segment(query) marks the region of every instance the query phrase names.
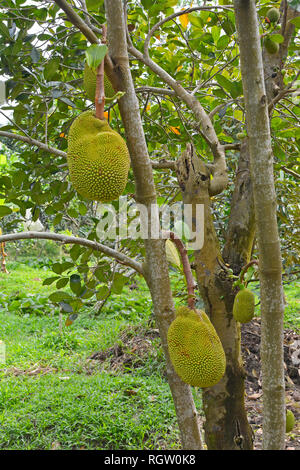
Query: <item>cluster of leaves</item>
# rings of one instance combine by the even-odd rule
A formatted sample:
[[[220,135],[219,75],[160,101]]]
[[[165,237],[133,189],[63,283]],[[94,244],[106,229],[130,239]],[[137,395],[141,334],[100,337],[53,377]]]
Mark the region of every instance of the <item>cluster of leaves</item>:
[[[8,312],[12,312],[16,313],[20,315],[41,315],[56,313],[53,310],[52,306],[49,305],[48,295],[42,294],[33,294],[22,292],[17,292],[13,297],[11,293],[7,294],[2,294],[0,301],[0,308]]]
[[[82,89],[82,73],[88,44],[86,39],[66,18],[65,14],[56,4],[45,1],[3,0],[0,9],[0,75],[7,77],[7,104],[1,108],[11,119],[0,130],[13,131],[33,138],[66,152],[68,130],[74,118],[92,105],[87,99]],[[151,58],[187,89],[194,92],[207,113],[213,113],[212,121],[221,144],[236,144],[245,133],[245,121],[234,13],[233,9],[213,6],[209,9],[191,11],[171,19],[155,30],[150,41]],[[48,227],[57,231],[68,230],[74,234],[97,240],[96,227],[99,221],[96,205],[78,195],[69,182],[65,158],[19,142],[15,148],[18,158],[1,167],[0,182],[0,215],[2,227],[6,231],[15,230],[27,209],[31,210],[33,221],[45,216]],[[149,91],[149,87],[167,88],[163,81],[139,61],[131,60],[131,69],[138,95],[145,134],[152,160],[163,158],[175,159],[189,141],[193,143],[200,158],[207,160],[211,158],[210,150],[200,133],[191,111],[171,93],[157,93]],[[112,262],[107,260],[102,264],[89,250],[73,247],[70,260],[55,264],[53,279],[59,292],[51,298],[72,314],[76,313],[83,302],[95,296],[99,300],[104,300],[109,291],[118,292],[118,285],[126,283],[126,275],[114,270]],[[297,125],[299,113],[298,96],[291,96],[290,103],[278,105],[272,116],[271,125],[276,172],[283,167],[295,167],[299,145],[299,129]],[[164,18],[186,7],[185,3],[175,0],[159,1],[142,0],[127,2],[127,17],[132,42],[141,52],[150,29]],[[295,182],[292,176],[284,174],[280,184],[279,214],[285,217],[280,226],[288,245],[292,243],[295,218]],[[227,153],[230,179],[229,189],[216,200],[216,226],[222,238],[230,212],[230,201],[238,157],[238,152]],[[174,173],[168,172],[155,172],[158,201],[161,205],[182,200]],[[86,1],[88,17],[77,1],[73,3],[77,13],[98,28],[105,22],[103,1]],[[284,78],[285,86],[294,80],[299,60],[294,53],[297,46],[295,34],[291,40]],[[262,36],[269,31],[269,24],[263,19],[271,6],[279,7],[279,3],[262,0],[258,7]],[[107,115],[112,127],[124,135],[118,107],[114,102],[107,107]],[[140,241],[128,240],[121,243],[122,248],[134,256],[142,249]],[[126,194],[134,193],[133,175],[130,171]],[[287,190],[291,197],[288,209],[286,203]],[[280,32],[274,31],[277,35],[277,43],[281,41]],[[294,258],[289,251],[287,259],[295,262]],[[60,290],[68,288],[71,293],[65,294]],[[97,265],[96,274],[90,268]]]
[[[126,272],[117,269],[116,265],[111,265],[111,260],[99,254],[99,256],[92,254],[92,250],[83,247],[78,245],[73,245],[69,252],[69,261],[55,262],[51,268],[55,275],[45,279],[43,285],[52,285],[55,283],[56,290],[50,294],[49,300],[56,305],[60,306],[62,311],[70,314],[69,319],[75,321],[78,311],[84,306],[91,306],[95,307],[95,302],[100,301],[99,308],[107,299],[111,293],[117,295],[121,294],[124,286],[130,279]]]

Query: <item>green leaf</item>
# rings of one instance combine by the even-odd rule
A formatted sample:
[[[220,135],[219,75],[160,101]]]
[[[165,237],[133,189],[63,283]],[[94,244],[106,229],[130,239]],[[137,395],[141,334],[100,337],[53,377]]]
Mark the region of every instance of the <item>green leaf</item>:
[[[31,59],[33,63],[37,63],[38,62],[40,58],[40,54],[39,50],[34,47],[33,46],[30,54],[31,58]]]
[[[59,289],[63,288],[68,284],[69,280],[68,278],[62,278],[58,280],[56,284],[56,288]]]
[[[72,101],[66,97],[63,96],[59,98],[61,102],[62,101],[66,104],[71,107],[75,107],[74,108],[76,107]]]
[[[96,70],[103,60],[109,48],[105,45],[92,44],[86,51],[85,53],[88,66],[95,70]]]
[[[203,24],[201,18],[200,18],[198,13],[194,12],[188,14],[188,18],[191,24],[195,27],[201,29],[203,28]]]
[[[121,294],[125,283],[128,279],[128,278],[119,273],[115,273],[112,286],[112,292],[116,294]]]
[[[62,268],[60,263],[54,263],[51,268],[53,272],[55,272],[57,274],[61,274],[62,272]]]
[[[81,295],[79,296],[84,299],[88,299],[92,297],[94,295],[94,291],[89,289],[85,289]]]
[[[71,259],[75,262],[77,260],[84,250],[83,248],[78,245],[74,245],[71,249],[69,253],[71,257]]]
[[[86,4],[88,11],[98,11],[100,6],[103,4],[103,0],[86,0]]]
[[[58,303],[62,301],[68,301],[72,300],[72,298],[68,293],[60,291],[56,291],[49,296],[49,300],[54,303]]]
[[[80,276],[76,274],[72,274],[70,277],[70,287],[73,293],[77,294],[75,295],[80,295],[81,289],[82,291],[81,282],[81,278]]]
[[[226,19],[222,24],[222,28],[228,36],[231,36],[234,32],[235,31],[235,27],[233,23],[228,19]]]
[[[2,205],[0,205],[0,217],[3,217],[8,215],[12,213],[12,208],[11,210],[8,206]]]
[[[10,40],[11,38],[10,39],[10,34],[8,29],[6,25],[1,21],[0,22],[0,33],[8,39]]]
[[[78,208],[78,212],[79,210],[80,215],[84,216],[87,212],[87,208],[85,204],[81,202],[80,201]]]
[[[96,295],[97,300],[102,300],[106,298],[109,293],[109,288],[105,285],[103,286],[102,286],[97,290]]]
[[[242,83],[240,80],[239,82],[230,80],[225,77],[225,76],[218,74],[217,74],[215,78],[218,83],[227,91],[228,91],[233,98],[236,98],[241,95],[243,91],[242,87]]]
[[[47,278],[44,280],[42,285],[50,285],[54,282],[59,279],[59,276],[53,276],[55,277],[51,277]]]
[[[77,218],[78,214],[76,210],[77,209],[71,208],[69,208],[67,212],[68,215],[72,218]]]
[[[300,16],[296,16],[298,17],[291,19],[293,20],[290,20],[288,21],[296,26],[296,28],[300,28]],[[300,11],[300,2],[299,5],[299,10],[297,11]],[[298,1],[299,3],[299,0]]]
[[[74,265],[75,264],[67,261],[61,264],[61,273],[71,268],[73,268]]]
[[[220,37],[216,45],[217,49],[225,49],[228,45],[230,41],[230,38],[228,36],[224,35]]]
[[[0,165],[6,165],[7,162],[6,155],[2,154],[0,154]]]
[[[60,59],[58,58],[53,58],[55,59],[51,59],[46,65],[44,69],[44,76],[46,80],[47,81],[51,81],[57,72],[60,63]]]
[[[143,6],[145,9],[149,9],[153,4],[153,0],[141,0],[141,2]]]
[[[271,37],[272,41],[273,41],[280,44],[281,43],[284,41],[284,37],[280,34],[273,34]]]

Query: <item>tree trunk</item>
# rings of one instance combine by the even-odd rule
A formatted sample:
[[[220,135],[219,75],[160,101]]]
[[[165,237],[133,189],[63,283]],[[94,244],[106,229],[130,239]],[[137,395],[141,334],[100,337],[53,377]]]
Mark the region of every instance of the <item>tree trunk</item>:
[[[226,356],[226,370],[225,375],[217,385],[203,390],[203,402],[206,419],[205,428],[205,438],[208,449],[213,450],[223,450],[252,449],[252,430],[248,423],[244,403],[244,380],[245,376],[240,353],[240,328],[233,318],[232,313],[234,294],[232,287],[232,281],[225,266],[222,262],[219,245],[212,220],[208,190],[209,186],[209,176],[205,166],[195,154],[192,146],[188,146],[177,164],[177,172],[179,184],[182,190],[184,203],[193,205],[204,204],[204,244],[201,250],[195,251],[195,260],[197,280],[200,292],[205,304],[205,309],[221,340]]]
[[[136,200],[147,208],[149,224],[151,215],[151,205],[156,205],[156,195],[151,163],[149,157],[141,120],[138,101],[134,89],[129,66],[122,0],[117,0],[113,2],[106,0],[105,5],[107,20],[107,32],[110,57],[114,64],[114,69],[118,77],[118,88],[126,93],[119,101],[119,107],[126,133],[127,144],[129,149],[136,186]],[[194,450],[202,449],[201,438],[197,414],[190,387],[181,381],[175,372],[169,357],[167,343],[167,330],[174,317],[174,309],[165,250],[164,241],[148,238],[145,242],[146,257],[145,270],[145,277],[151,292],[156,320],[158,326],[167,364],[167,375],[174,402],[183,448]]]
[[[241,68],[245,102],[247,130],[249,141],[251,178],[253,186],[254,204],[258,241],[262,328],[261,329],[261,348],[263,407],[263,449],[283,449],[285,440],[285,406],[283,344],[283,320],[284,308],[282,282],[281,256],[276,215],[276,196],[274,187],[273,164],[269,123],[267,98],[264,82],[264,77],[260,39],[256,8],[254,0],[235,0],[234,4],[240,51]]]
[[[231,204],[230,215],[227,231],[226,239],[222,254],[224,260],[231,268],[236,276],[239,274],[243,266],[247,264],[250,260],[255,234],[255,220],[254,213],[253,196],[250,172],[250,158],[248,144],[248,138],[243,140],[240,151],[239,162]]]

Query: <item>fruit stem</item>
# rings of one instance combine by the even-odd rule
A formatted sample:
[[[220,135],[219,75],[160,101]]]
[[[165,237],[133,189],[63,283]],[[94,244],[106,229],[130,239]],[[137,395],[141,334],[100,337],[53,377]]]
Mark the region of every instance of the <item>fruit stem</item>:
[[[251,261],[244,266],[243,266],[241,271],[240,274],[240,282],[243,282],[244,278],[244,277],[246,273],[249,268],[250,267],[255,264],[256,265],[258,266],[259,264],[257,260],[251,260]]]
[[[105,93],[104,88],[104,58],[98,67],[97,68],[96,77],[96,81],[95,104],[95,117],[101,120],[104,120]],[[106,42],[106,29],[105,25],[103,25],[103,29],[102,42],[104,45]]]
[[[181,239],[173,232],[163,232],[164,238],[169,238],[175,245],[179,252],[182,262],[183,270],[185,277],[187,286],[188,298],[188,307],[191,309],[195,309],[195,305],[196,297],[194,292],[195,290],[195,284],[194,279],[185,246]]]

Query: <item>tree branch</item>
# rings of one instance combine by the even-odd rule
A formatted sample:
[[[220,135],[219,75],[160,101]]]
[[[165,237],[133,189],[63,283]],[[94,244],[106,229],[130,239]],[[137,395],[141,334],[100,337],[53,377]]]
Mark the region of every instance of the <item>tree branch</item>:
[[[148,51],[150,43],[151,38],[156,30],[160,27],[165,23],[174,19],[175,18],[184,14],[187,14],[196,11],[206,10],[210,11],[214,9],[221,9],[226,10],[234,8],[230,5],[213,5],[211,6],[202,6],[187,8],[178,12],[176,12],[163,19],[154,25],[149,32],[145,40],[144,45],[144,53],[147,57],[148,55]]]
[[[139,87],[135,89],[136,93],[151,93],[155,94],[162,95],[176,96],[176,94],[173,90],[162,88],[153,87],[147,86],[142,86],[144,87]]]
[[[57,5],[65,12],[70,22],[80,30],[88,40],[92,43],[99,43],[99,39],[97,37],[91,29],[81,18],[65,0],[54,0]]]
[[[196,299],[194,291],[195,291],[195,281],[192,272],[186,249],[184,244],[180,238],[173,232],[162,232],[163,238],[170,239],[174,244],[178,250],[180,254],[183,269],[186,281],[188,296],[188,305],[190,309],[195,309],[195,301]]]
[[[60,150],[52,147],[50,147],[44,143],[30,137],[23,136],[9,132],[3,131],[0,130],[0,138],[1,136],[21,141],[25,143],[39,147],[41,149],[58,156],[66,158],[66,152]]]
[[[290,169],[285,166],[283,166],[279,168],[281,169],[285,172],[292,175],[293,176],[298,179],[300,179],[300,174],[299,174],[296,172]]]
[[[293,90],[292,87],[299,77],[300,72],[299,70],[295,78],[287,87],[280,91],[268,105],[268,110],[270,114],[276,104],[278,102],[287,94],[295,91],[297,90]]]
[[[124,254],[104,245],[100,243],[83,238],[71,236],[49,232],[38,232],[24,232],[2,235],[0,237],[0,243],[18,240],[23,239],[45,239],[54,241],[59,242],[63,244],[76,244],[81,245],[96,251],[99,251],[110,257],[115,259],[120,264],[128,266],[132,268],[139,273],[143,275],[143,270],[142,265],[138,262],[130,258]]]
[[[41,149],[50,153],[56,155],[60,157],[67,158],[67,152],[62,151],[58,149],[48,146],[42,142],[32,138],[23,136],[9,132],[3,131],[0,130],[0,138],[1,136],[13,139],[32,145],[36,146]],[[153,169],[170,169],[175,170],[175,162],[162,159],[161,161],[152,161],[151,163]],[[67,167],[67,164],[59,166],[62,167]]]

